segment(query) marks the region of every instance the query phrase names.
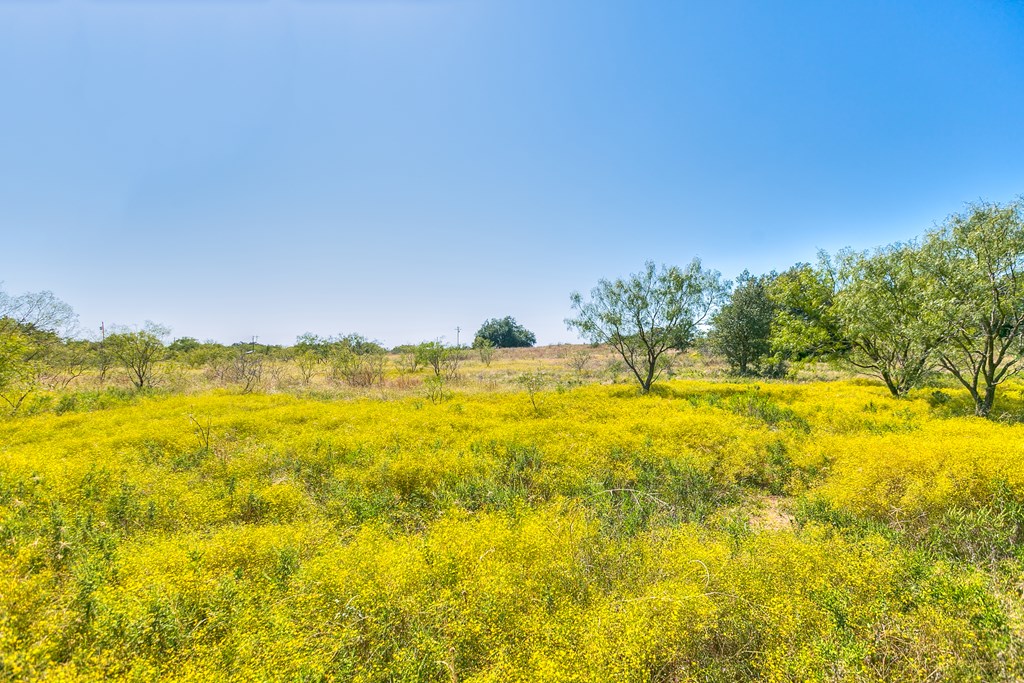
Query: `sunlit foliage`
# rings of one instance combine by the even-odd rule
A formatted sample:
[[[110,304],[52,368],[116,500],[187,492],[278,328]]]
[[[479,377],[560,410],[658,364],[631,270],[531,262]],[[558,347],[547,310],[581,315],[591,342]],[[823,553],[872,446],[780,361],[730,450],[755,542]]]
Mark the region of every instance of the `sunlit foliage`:
[[[632,387],[592,386],[530,392],[459,394],[436,404],[421,398],[332,400],[219,392],[185,396],[130,392],[65,394],[27,414],[0,421],[0,677],[13,680],[579,681],[1016,680],[1023,676],[1022,526],[1024,522],[1024,406],[1019,389],[1008,388],[1001,397],[1002,423],[959,416],[972,411],[966,394],[919,390],[896,402],[884,387],[852,382],[798,385],[674,381],[641,396]]]

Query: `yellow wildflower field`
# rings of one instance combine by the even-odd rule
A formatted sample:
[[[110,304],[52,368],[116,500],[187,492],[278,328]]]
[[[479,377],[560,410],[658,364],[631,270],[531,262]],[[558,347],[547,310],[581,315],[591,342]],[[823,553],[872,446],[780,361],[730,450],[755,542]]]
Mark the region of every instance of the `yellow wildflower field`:
[[[1021,391],[1005,390],[1003,422],[959,416],[963,396],[925,390],[897,402],[882,388],[858,381],[746,384],[676,379],[646,397],[622,386],[575,386],[529,395],[512,391],[459,393],[437,404],[417,396],[383,399],[228,393],[126,395],[68,394],[28,414],[0,421],[0,677],[10,680],[555,681],[820,681],[1019,680],[1024,674],[1024,425],[1016,424]]]

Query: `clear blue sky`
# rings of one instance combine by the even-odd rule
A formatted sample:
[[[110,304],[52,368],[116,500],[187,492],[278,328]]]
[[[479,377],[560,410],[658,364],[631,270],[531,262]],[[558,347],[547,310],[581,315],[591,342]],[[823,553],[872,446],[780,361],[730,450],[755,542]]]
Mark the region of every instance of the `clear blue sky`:
[[[570,291],[638,270],[646,259],[682,265],[696,255],[727,276],[778,269],[843,246],[866,247],[915,236],[972,199],[1004,201],[1024,192],[1024,2],[722,2],[561,0],[0,0],[0,279],[9,293],[50,289],[75,307],[84,327],[153,320],[169,325],[177,336],[290,343],[298,333],[358,332],[391,344],[470,333],[486,318],[513,315],[546,343],[575,340],[565,327]]]

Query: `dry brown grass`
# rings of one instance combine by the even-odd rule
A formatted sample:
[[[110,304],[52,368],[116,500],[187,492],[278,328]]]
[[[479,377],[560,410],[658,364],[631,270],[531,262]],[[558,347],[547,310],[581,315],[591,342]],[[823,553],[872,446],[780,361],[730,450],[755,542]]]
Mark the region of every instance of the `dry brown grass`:
[[[468,394],[485,392],[522,390],[516,380],[527,373],[542,373],[551,387],[585,384],[634,384],[634,377],[612,347],[580,344],[561,344],[529,348],[495,349],[489,363],[484,363],[477,350],[464,349],[457,377],[445,385],[448,390]],[[267,361],[264,366],[262,379],[253,389],[258,392],[299,394],[343,398],[371,397],[387,399],[426,393],[425,383],[434,375],[429,367],[410,372],[403,368],[402,354],[389,354],[383,382],[367,387],[352,387],[332,375],[328,366],[319,366],[307,383],[294,361]],[[212,368],[191,368],[179,363],[169,361],[159,364],[154,380],[154,388],[159,391],[190,394],[216,389],[243,391],[241,386],[226,379]],[[692,349],[672,356],[671,369],[661,379],[680,378],[736,382],[738,378],[731,374],[723,359],[698,349]],[[851,378],[852,374],[821,363],[795,366],[786,380],[750,379],[757,382],[782,381],[808,382]],[[86,373],[74,380],[68,388],[72,390],[92,390],[110,388],[130,390],[132,385],[118,368],[111,368],[102,382],[96,373]]]

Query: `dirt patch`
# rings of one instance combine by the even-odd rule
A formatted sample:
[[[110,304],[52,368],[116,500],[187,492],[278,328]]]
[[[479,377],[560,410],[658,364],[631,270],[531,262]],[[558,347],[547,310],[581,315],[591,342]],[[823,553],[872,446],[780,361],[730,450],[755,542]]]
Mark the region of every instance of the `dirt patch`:
[[[789,510],[788,498],[781,496],[765,496],[756,501],[750,517],[750,527],[756,531],[773,531],[792,530],[794,526],[794,517]]]

